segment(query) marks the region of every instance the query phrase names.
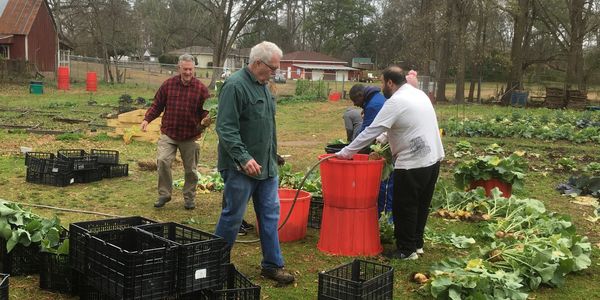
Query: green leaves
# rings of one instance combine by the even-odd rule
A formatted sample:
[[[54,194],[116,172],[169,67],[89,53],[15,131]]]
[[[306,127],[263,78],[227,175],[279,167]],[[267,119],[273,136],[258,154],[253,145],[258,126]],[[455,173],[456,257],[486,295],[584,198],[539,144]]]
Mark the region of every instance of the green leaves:
[[[480,156],[473,159],[462,161],[457,165],[454,171],[454,177],[456,186],[460,189],[464,189],[469,186],[471,182],[479,180],[487,180],[493,178],[512,184],[516,188],[522,187],[523,179],[525,176],[526,163],[522,157],[516,154],[511,154],[510,156],[502,158],[495,156]]]
[[[20,244],[26,247],[38,243],[58,246],[58,234],[64,230],[60,225],[60,220],[55,216],[51,219],[46,219],[34,214],[27,210],[22,209],[19,205],[0,199],[0,237],[6,241],[6,246],[7,252],[12,251],[16,245]]]
[[[470,206],[486,210],[494,218],[482,226],[483,240],[489,241],[481,247],[479,252],[461,260],[447,259],[432,268],[432,279],[426,287],[433,297],[440,299],[500,299],[527,299],[527,291],[535,290],[542,285],[554,287],[563,285],[567,274],[588,268],[591,264],[591,245],[586,237],[576,235],[574,228],[568,218],[547,212],[543,202],[533,199],[520,199],[514,196],[508,199],[500,198],[499,192],[493,192],[491,198],[478,199],[475,191],[450,193],[446,196],[448,207],[460,207],[464,209]],[[468,243],[468,239],[451,234],[450,238],[460,246],[460,242]],[[432,233],[426,229],[425,235],[427,239],[431,239]],[[480,201],[479,206],[472,206],[475,200]]]

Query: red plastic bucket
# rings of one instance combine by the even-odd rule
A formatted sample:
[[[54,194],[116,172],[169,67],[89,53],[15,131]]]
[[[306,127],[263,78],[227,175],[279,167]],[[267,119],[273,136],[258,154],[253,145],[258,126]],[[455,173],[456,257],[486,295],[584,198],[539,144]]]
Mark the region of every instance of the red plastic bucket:
[[[311,194],[301,190],[298,195],[293,211],[285,225],[278,232],[280,242],[289,242],[299,240],[305,238],[308,222],[308,218],[310,207]],[[296,189],[288,189],[282,188],[278,190],[280,202],[280,219],[277,227],[281,225],[287,216],[290,210],[297,191]],[[257,232],[259,232],[259,223],[257,220]]]
[[[384,164],[384,160],[369,160],[367,154],[355,154],[352,160],[348,160],[333,158],[327,160],[320,164],[320,171],[322,183],[322,191],[325,205],[340,208],[367,208],[376,207],[380,186],[381,174]],[[334,155],[332,154],[319,155],[319,160]]]
[[[510,198],[512,193],[512,185],[503,181],[496,179],[490,179],[488,180],[477,180],[470,183],[470,190],[474,189],[478,187],[483,187],[488,197],[491,195],[491,191],[496,187],[502,192],[502,196],[506,198]]]
[[[96,72],[87,72],[86,77],[86,91],[97,91],[97,77]]]
[[[333,102],[340,100],[341,97],[341,93],[339,92],[334,92],[329,95],[329,100],[331,101],[335,101]]]
[[[69,88],[69,75],[70,77],[69,72],[70,72],[68,67],[60,66],[62,67],[58,67],[58,73],[57,88],[60,90],[68,90]]]
[[[337,208],[326,205],[329,199],[324,198],[325,206],[323,212],[319,241],[317,246],[320,251],[336,255],[353,256],[374,256],[380,254],[383,249],[380,240],[379,227],[377,215],[377,207],[362,209],[355,209]]]

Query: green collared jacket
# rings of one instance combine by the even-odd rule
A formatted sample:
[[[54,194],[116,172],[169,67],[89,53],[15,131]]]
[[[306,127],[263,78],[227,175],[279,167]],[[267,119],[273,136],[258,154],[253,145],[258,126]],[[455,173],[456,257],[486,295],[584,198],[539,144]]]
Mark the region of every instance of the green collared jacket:
[[[219,95],[218,112],[216,123],[216,130],[219,137],[218,152],[218,170],[233,169],[240,170],[249,160],[254,159],[261,167],[261,173],[253,178],[264,179],[277,176],[276,154],[277,150],[275,115],[275,100],[266,85],[259,82],[247,67],[230,76],[223,85]]]

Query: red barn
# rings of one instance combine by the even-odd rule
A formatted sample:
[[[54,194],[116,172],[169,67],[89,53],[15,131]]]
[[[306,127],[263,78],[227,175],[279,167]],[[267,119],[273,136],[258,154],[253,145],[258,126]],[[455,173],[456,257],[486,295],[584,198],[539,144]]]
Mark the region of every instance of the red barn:
[[[354,73],[359,70],[346,66],[347,62],[337,59],[321,53],[310,51],[298,51],[283,55],[280,64],[280,70],[284,73],[286,78],[291,79],[331,80],[340,81],[347,81],[351,78],[355,78]]]
[[[17,60],[24,60],[36,65],[39,72],[55,72],[57,67],[57,58],[59,45],[59,41],[55,23],[46,0],[0,0],[0,56],[10,59]]]

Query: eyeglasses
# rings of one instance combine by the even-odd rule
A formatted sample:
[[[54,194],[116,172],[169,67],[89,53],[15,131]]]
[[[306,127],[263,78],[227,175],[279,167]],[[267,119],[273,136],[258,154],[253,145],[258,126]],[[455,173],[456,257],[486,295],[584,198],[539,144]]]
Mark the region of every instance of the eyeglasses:
[[[275,67],[267,63],[262,60],[258,60],[265,65],[273,71],[275,71],[279,68],[277,67]]]

